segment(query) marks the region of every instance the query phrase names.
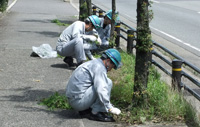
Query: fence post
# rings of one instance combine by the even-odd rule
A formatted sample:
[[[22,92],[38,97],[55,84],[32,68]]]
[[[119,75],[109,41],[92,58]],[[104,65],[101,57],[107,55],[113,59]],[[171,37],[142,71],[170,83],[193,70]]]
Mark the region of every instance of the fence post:
[[[96,15],[97,10],[95,5],[94,7],[93,5],[92,9],[93,11],[93,15]]]
[[[120,22],[115,25],[115,30],[117,34],[117,36],[115,40],[116,47],[119,48],[120,42]]]
[[[181,74],[182,70],[181,68],[182,64],[182,61],[180,60],[174,59],[172,62],[172,85],[173,89],[178,88],[178,91],[180,91],[182,86],[181,83],[181,78],[182,72]]]
[[[127,52],[129,53],[133,53],[133,45],[134,35],[134,31],[132,30],[128,30],[127,33]]]
[[[99,17],[104,17],[103,12],[102,10],[99,10]]]

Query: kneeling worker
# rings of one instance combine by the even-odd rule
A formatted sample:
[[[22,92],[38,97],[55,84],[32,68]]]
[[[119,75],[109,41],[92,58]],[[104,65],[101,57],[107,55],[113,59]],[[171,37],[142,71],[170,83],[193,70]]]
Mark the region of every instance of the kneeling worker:
[[[65,56],[64,62],[68,64],[68,66],[72,66],[76,65],[73,62],[73,57],[75,57],[78,65],[82,64],[86,59],[86,58],[83,45],[83,40],[96,41],[97,39],[97,37],[92,35],[86,35],[85,36],[86,32],[92,31],[95,27],[96,28],[100,27],[100,22],[99,18],[95,15],[91,15],[84,21],[86,22],[78,21],[77,21],[72,24],[65,29],[62,33],[58,39],[56,47],[57,53],[62,56]]]
[[[110,101],[110,97],[112,86],[112,80],[107,77],[107,72],[112,70],[112,68],[117,69],[122,65],[121,62],[121,56],[119,52],[115,49],[109,49],[105,51],[104,52],[100,58],[92,60],[89,61],[84,63],[77,68],[75,70],[72,74],[68,82],[66,90],[66,95],[68,99],[69,104],[76,110],[79,111],[80,115],[85,115],[86,112],[88,119],[102,121],[107,122],[111,122],[115,120],[112,117],[107,114],[108,112],[119,115],[121,113],[120,109],[117,108],[112,105]]]

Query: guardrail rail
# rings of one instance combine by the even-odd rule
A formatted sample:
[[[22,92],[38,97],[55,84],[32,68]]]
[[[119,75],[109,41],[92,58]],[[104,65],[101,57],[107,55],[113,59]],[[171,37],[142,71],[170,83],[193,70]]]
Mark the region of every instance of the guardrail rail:
[[[172,85],[174,88],[177,87],[179,91],[183,88],[193,95],[196,98],[200,101],[200,92],[196,90],[195,90],[181,80],[183,76],[189,80],[199,88],[200,88],[200,82],[196,79],[186,72],[182,70],[182,65],[189,67],[193,71],[200,75],[200,69],[182,58],[168,49],[164,47],[160,44],[152,40],[153,46],[162,50],[170,55],[175,58],[171,61],[168,60],[164,57],[158,52],[153,49],[152,50],[152,54],[164,62],[171,67],[171,72],[161,65],[160,63],[156,62],[156,60],[152,59],[151,62],[157,67],[161,69],[161,70],[172,78]],[[133,42],[137,40],[136,33],[138,31],[125,23],[121,21],[120,23],[117,23],[116,27],[115,25],[115,30],[117,33],[117,37],[115,41],[116,45],[116,47],[119,47],[120,43],[120,38],[125,39],[123,40],[127,41],[127,52],[132,53],[133,49],[135,46]],[[95,15],[100,14],[97,16],[102,17],[103,17],[105,12],[104,10],[98,7],[94,4],[92,4],[93,6],[93,14]],[[128,30],[121,27],[120,26],[122,25],[129,29]],[[128,36],[126,37],[124,36],[125,33]],[[124,34],[121,34],[122,31]]]

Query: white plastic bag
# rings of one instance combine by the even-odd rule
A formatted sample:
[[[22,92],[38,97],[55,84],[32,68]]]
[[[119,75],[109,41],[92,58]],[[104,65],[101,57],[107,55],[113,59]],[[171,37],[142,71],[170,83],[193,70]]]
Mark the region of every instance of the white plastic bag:
[[[38,47],[32,46],[32,49],[34,53],[35,53],[42,58],[53,58],[57,57],[57,52],[53,50],[51,46],[48,44],[43,44]]]

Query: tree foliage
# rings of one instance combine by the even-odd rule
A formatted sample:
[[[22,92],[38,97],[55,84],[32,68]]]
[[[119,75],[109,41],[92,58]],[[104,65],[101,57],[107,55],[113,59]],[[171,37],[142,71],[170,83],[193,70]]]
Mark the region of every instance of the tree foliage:
[[[79,8],[80,6],[79,11],[80,9],[79,14],[79,19],[80,21],[84,21],[86,18],[92,14],[91,1],[92,0],[79,0]]]
[[[0,12],[4,12],[6,10],[8,2],[8,0],[0,0]]]

